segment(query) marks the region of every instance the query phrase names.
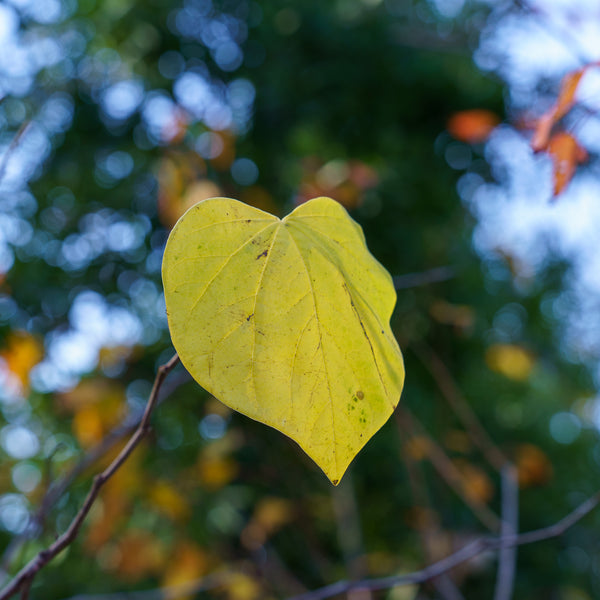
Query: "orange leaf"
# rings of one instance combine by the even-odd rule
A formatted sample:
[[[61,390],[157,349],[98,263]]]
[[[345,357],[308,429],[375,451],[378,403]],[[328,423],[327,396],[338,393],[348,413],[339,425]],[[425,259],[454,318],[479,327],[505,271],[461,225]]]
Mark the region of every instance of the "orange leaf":
[[[519,445],[516,451],[516,462],[519,484],[521,488],[544,485],[553,477],[553,469],[552,464],[546,454],[538,447],[532,444],[527,443]]]
[[[450,134],[458,140],[468,143],[480,143],[486,140],[495,127],[500,123],[499,117],[494,113],[488,110],[480,109],[473,109],[471,110],[466,110],[455,113],[450,117],[447,124],[447,128]]]
[[[546,148],[548,144],[550,135],[555,122],[553,110],[552,111],[541,116],[537,121],[531,141],[530,145],[534,152],[538,152]]]
[[[550,141],[550,136],[554,125],[570,111],[575,102],[575,95],[580,81],[587,67],[566,74],[562,79],[559,93],[555,104],[545,113],[538,119],[531,142],[532,149],[537,152],[547,148]]]
[[[554,186],[553,191],[554,196],[559,195],[566,187],[571,180],[578,164],[587,158],[587,152],[580,146],[575,138],[570,133],[564,132],[557,132],[550,140],[548,146],[548,153],[552,159],[553,165]]]
[[[558,120],[568,113],[575,101],[575,93],[586,68],[587,67],[571,72],[564,76],[562,80],[560,90],[555,108],[555,120]]]

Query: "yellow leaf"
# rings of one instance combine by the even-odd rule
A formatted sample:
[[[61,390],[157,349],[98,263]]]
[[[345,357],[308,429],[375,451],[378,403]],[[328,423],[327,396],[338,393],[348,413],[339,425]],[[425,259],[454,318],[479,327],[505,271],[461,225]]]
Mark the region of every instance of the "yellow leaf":
[[[190,517],[190,509],[189,505],[180,492],[168,482],[164,480],[159,480],[152,485],[148,493],[150,502],[164,514],[173,520],[180,520],[184,521]]]
[[[288,500],[282,498],[268,497],[261,500],[256,507],[252,518],[241,534],[241,541],[247,548],[255,550],[262,546],[268,537],[269,537],[294,518],[294,509],[292,503]]]
[[[74,416],[72,424],[73,432],[82,446],[87,448],[101,441],[105,434],[118,424],[123,417],[125,406],[125,391],[117,382],[100,378],[94,378],[81,381],[75,388],[59,395],[57,401],[59,408],[74,412]]]
[[[226,586],[228,600],[256,600],[261,597],[262,592],[258,583],[249,576],[243,573],[235,573]]]
[[[214,456],[204,453],[198,463],[198,473],[201,483],[207,488],[214,491],[223,487],[229,483],[237,474],[239,469],[237,464],[232,458]]]
[[[391,277],[367,250],[363,232],[338,202],[322,196],[303,204],[283,219],[231,199],[213,198],[193,206],[177,223],[168,240],[163,263],[163,278],[171,338],[184,366],[205,389],[232,408],[273,427],[295,440],[336,485],[354,457],[391,415],[399,399],[404,379],[402,355],[388,323],[397,299]]]
[[[7,367],[16,377],[25,391],[29,389],[29,374],[32,368],[42,360],[43,356],[43,348],[39,340],[27,332],[14,332],[8,338],[6,346],[0,353],[0,356],[5,360]]]
[[[135,582],[149,575],[159,571],[164,562],[165,556],[165,549],[161,541],[157,536],[142,530],[133,530],[126,533],[117,543],[111,565],[118,576],[124,581]]]
[[[73,432],[83,448],[88,448],[95,444],[99,443],[102,439],[104,432],[104,428],[100,412],[96,406],[85,406],[76,412],[73,419],[72,426]]]
[[[177,544],[171,556],[163,577],[162,584],[163,588],[169,588],[183,586],[187,583],[192,582],[200,578],[205,573],[209,563],[207,555],[202,549],[190,542],[186,541],[182,541]],[[179,600],[189,599],[195,595],[192,593],[188,595],[182,595]]]
[[[512,344],[496,344],[489,347],[486,352],[485,357],[486,362],[489,368],[513,380],[522,381],[526,380],[530,374],[534,364],[534,358],[530,352],[520,346]]]

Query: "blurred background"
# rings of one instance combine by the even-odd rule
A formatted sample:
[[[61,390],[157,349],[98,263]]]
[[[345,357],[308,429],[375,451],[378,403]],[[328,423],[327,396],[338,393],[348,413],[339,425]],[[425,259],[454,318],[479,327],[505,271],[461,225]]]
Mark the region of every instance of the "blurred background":
[[[337,489],[293,443],[277,432],[232,412],[208,395],[179,368],[168,378],[150,437],[104,489],[77,541],[36,577],[31,598],[114,598],[113,592],[149,592],[194,581],[197,591],[176,598],[281,599],[338,580],[411,572],[444,556],[480,535],[498,531],[501,508],[498,464],[490,464],[465,422],[481,421],[493,447],[517,466],[521,532],[553,524],[600,487],[600,367],[600,68],[600,8],[595,0],[48,0],[4,0],[0,5],[0,565],[4,581],[64,530],[81,504],[93,474],[109,462],[142,412],[158,366],[172,356],[160,276],[162,253],[170,228],[189,206],[209,196],[230,196],[281,216],[315,195],[333,196],[363,226],[369,247],[394,277],[399,297],[392,324],[406,359],[407,380],[399,410],[358,456]],[[600,514],[594,514],[558,539],[519,548],[514,598],[584,600],[600,596]],[[485,554],[431,584],[344,595],[352,600],[492,598],[496,576],[496,556]],[[202,577],[223,572],[219,583],[202,592]]]

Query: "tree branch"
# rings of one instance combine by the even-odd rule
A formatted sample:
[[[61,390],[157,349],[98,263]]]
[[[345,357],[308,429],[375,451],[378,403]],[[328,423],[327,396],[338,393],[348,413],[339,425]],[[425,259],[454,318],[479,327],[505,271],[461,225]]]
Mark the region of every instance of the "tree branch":
[[[42,499],[39,508],[31,518],[23,533],[13,538],[4,551],[0,564],[0,586],[8,577],[8,572],[13,557],[27,540],[36,539],[42,530],[45,519],[52,508],[69,488],[73,481],[96,462],[103,457],[128,436],[131,436],[139,425],[140,419],[139,415],[130,414],[125,420],[106,435],[104,439],[85,453],[75,465],[50,485]],[[172,377],[168,385],[162,385],[156,402],[156,407],[166,398],[183,382],[189,381],[190,375],[185,371],[174,383]]]
[[[551,526],[518,535],[514,535],[494,537],[483,537],[465,546],[456,552],[439,561],[413,573],[351,582],[347,581],[341,581],[307,593],[288,598],[288,600],[321,600],[356,589],[380,590],[403,585],[424,583],[444,573],[486,551],[521,546],[551,539],[560,536],[598,506],[600,502],[600,491],[598,491],[561,520]]]
[[[502,479],[501,495],[502,510],[501,537],[506,538],[518,534],[518,479],[516,470],[513,465],[507,465],[502,471],[501,475]],[[516,559],[517,555],[516,546],[507,546],[500,549],[494,600],[510,600],[513,594],[514,580],[516,568]]]
[[[454,268],[449,266],[443,266],[434,268],[424,271],[394,276],[393,279],[394,286],[396,290],[411,288],[444,281],[454,278],[456,275]]]
[[[427,564],[433,562],[440,557],[439,546],[439,538],[442,533],[439,523],[439,518],[437,514],[434,515],[433,510],[422,470],[416,460],[404,449],[406,447],[404,436],[401,436],[400,443],[402,447],[402,456],[407,472],[409,483],[416,506],[423,508],[423,525],[417,527]],[[438,578],[433,579],[432,583],[439,595],[441,600],[465,600],[456,584],[446,573]]]
[[[104,471],[94,477],[93,483],[82,506],[71,522],[68,528],[54,543],[44,550],[40,551],[13,579],[0,593],[0,600],[5,600],[21,590],[21,600],[26,600],[28,596],[28,591],[35,576],[41,569],[76,538],[83,522],[90,510],[100,491],[105,484],[123,464],[148,432],[150,428],[150,418],[157,401],[158,395],[164,380],[179,362],[179,357],[175,354],[169,361],[159,367],[143,416],[136,430],[125,446],[118,455]]]
[[[422,363],[430,372],[437,384],[440,391],[463,425],[467,433],[475,445],[479,447],[488,463],[500,472],[509,462],[500,449],[494,443],[456,384],[449,370],[441,359],[434,351],[423,344],[414,344],[410,347]]]
[[[417,418],[404,407],[399,405],[395,412],[395,417],[399,425],[407,435],[416,434],[427,440],[426,449],[427,457],[440,476],[446,483],[463,501],[471,510],[476,518],[492,532],[497,533],[500,529],[500,518],[484,503],[475,501],[465,490],[463,476],[441,447],[429,436]]]

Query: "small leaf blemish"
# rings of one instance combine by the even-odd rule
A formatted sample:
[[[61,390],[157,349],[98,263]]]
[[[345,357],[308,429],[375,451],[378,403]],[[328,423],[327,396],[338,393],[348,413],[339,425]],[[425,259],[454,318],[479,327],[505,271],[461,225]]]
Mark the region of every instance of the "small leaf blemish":
[[[262,253],[257,256],[256,259],[257,260],[262,257],[266,257],[268,253],[268,249],[265,249]]]

